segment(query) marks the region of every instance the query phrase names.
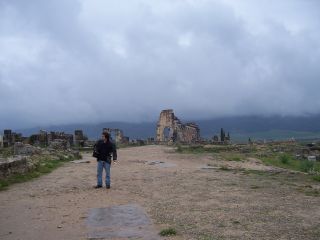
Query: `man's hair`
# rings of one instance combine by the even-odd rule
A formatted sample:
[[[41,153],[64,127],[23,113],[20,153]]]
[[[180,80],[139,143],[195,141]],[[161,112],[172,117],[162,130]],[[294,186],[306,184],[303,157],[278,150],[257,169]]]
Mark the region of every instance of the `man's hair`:
[[[110,134],[107,132],[103,132],[102,135],[104,135],[105,138],[108,142],[110,139]]]

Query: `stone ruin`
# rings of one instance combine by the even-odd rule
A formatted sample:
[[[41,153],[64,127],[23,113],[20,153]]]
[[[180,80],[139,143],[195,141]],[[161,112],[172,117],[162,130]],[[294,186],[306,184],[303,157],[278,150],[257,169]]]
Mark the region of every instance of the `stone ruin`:
[[[47,146],[52,146],[57,149],[57,146],[61,146],[61,148],[68,148],[73,145],[73,135],[71,134],[67,134],[63,132],[52,132],[54,131],[49,132],[42,130],[40,130],[39,134],[35,134],[30,136],[29,140],[30,144],[34,145]]]
[[[29,155],[38,154],[42,151],[40,149],[29,144],[24,144],[20,142],[16,142],[14,145],[14,155]]]
[[[6,159],[1,159],[0,157],[0,180],[3,179],[5,179],[11,175],[16,174],[22,174],[27,172],[34,168],[26,156],[18,156],[13,158],[13,157]]]
[[[8,147],[13,146],[15,142],[22,142],[24,139],[21,133],[16,133],[9,129],[5,129],[7,130],[4,130],[4,134],[2,138],[2,144],[0,144],[4,147]]]
[[[161,111],[159,120],[157,126],[156,134],[156,138],[157,142],[173,142],[190,143],[194,143],[200,141],[200,130],[197,124],[193,123],[189,123],[183,124],[174,114],[173,109],[171,109]]]
[[[211,141],[215,144],[226,144],[230,143],[231,138],[230,135],[229,131],[227,134],[226,134],[223,128],[221,128],[220,133],[220,140],[219,138],[216,134]]]
[[[115,136],[115,142],[118,143],[125,144],[129,143],[129,137],[124,136],[123,131],[119,129],[105,128],[103,128],[103,132],[108,132],[112,138],[112,135],[114,132]]]
[[[85,146],[87,141],[88,141],[88,137],[85,135],[84,134],[82,130],[75,130],[74,135],[74,142],[75,146],[83,147]]]

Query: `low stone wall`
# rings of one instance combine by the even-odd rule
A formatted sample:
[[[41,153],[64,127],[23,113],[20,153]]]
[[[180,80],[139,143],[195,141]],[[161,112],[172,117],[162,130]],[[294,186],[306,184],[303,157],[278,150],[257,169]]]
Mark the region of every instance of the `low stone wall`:
[[[14,174],[22,174],[27,172],[33,169],[33,163],[32,165],[27,156],[19,156],[15,157],[6,159],[0,159],[0,179],[4,179]]]

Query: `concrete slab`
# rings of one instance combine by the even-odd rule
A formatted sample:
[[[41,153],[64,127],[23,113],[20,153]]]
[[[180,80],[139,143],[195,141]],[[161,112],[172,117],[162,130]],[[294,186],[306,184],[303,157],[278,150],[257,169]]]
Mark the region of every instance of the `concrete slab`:
[[[88,239],[124,239],[128,238],[133,239],[159,240],[160,238],[154,228],[151,221],[146,214],[143,209],[139,205],[133,204],[126,205],[116,206],[105,208],[98,208],[90,209],[88,219],[87,217],[86,224],[89,229]]]

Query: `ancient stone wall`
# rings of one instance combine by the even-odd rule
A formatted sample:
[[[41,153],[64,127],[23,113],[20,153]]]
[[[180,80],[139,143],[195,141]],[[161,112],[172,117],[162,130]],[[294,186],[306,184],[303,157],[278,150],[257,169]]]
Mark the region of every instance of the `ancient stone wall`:
[[[32,135],[29,139],[29,143],[33,145],[48,146],[52,145],[52,142],[54,146],[56,142],[64,142],[64,145],[68,147],[68,148],[73,145],[73,138],[74,140],[73,134],[69,134],[62,132],[53,132],[55,131],[48,132],[43,130],[39,130],[41,131],[37,134]]]
[[[174,142],[191,143],[196,142],[200,140],[200,130],[197,124],[191,123],[183,124],[174,114],[172,108],[167,110],[163,110],[160,114],[159,120],[157,125],[156,136],[156,140],[159,142],[167,142],[169,141]]]
[[[123,131],[120,129],[103,128],[103,132],[108,132],[111,136],[113,132],[115,135],[115,142],[118,143],[128,143],[129,141],[129,137],[124,136]]]
[[[5,129],[7,130],[4,130],[3,141],[3,146],[6,147],[12,146],[15,142],[22,142],[23,140],[22,134],[20,133],[11,132],[13,131],[9,129]]]
[[[75,130],[74,136],[74,140],[75,146],[77,146],[84,147],[85,145],[85,143],[88,139],[88,137],[84,135],[83,131],[81,130]]]

